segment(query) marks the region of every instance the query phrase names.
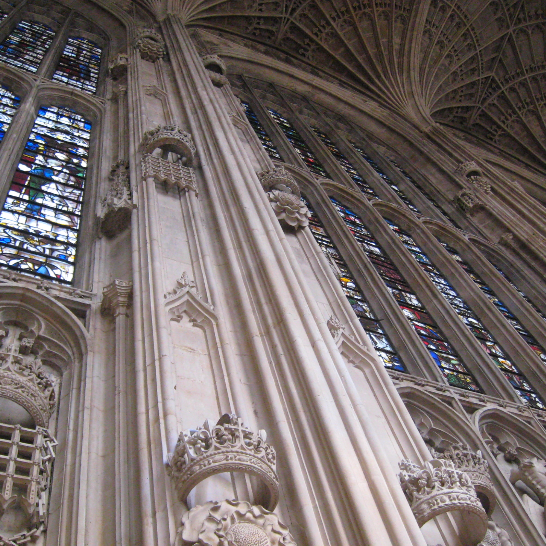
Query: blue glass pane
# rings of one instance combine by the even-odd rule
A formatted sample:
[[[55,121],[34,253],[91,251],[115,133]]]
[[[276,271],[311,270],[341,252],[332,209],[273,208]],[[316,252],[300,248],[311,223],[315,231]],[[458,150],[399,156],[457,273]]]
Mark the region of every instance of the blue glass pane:
[[[542,409],[546,409],[546,407],[513,362],[507,357],[492,335],[436,267],[432,263],[413,239],[411,235],[402,229],[390,220],[385,219],[389,226],[402,242],[463,322],[477,339],[484,350],[508,380],[522,400],[526,403],[532,398],[532,406]]]
[[[0,265],[67,283],[72,281],[86,172],[91,124],[71,109],[57,107],[41,107],[17,168],[0,215]]]
[[[16,112],[20,105],[20,98],[16,96],[7,88],[1,85],[0,86],[0,141],[4,139],[5,134],[9,127]]]
[[[69,37],[58,65],[56,71],[53,76],[53,80],[84,91],[92,94],[96,93],[98,79],[101,54],[101,48],[89,40],[78,37]]]
[[[249,122],[260,141],[267,154],[273,159],[281,161],[282,159],[275,146],[263,127],[263,126],[252,109],[249,103],[244,101],[241,101],[246,116]]]
[[[37,71],[43,57],[50,46],[55,34],[53,30],[45,25],[32,21],[21,21],[18,25],[4,41],[0,45],[0,60],[8,64],[33,73]]]
[[[384,364],[386,368],[404,372],[406,371],[401,359],[393,348],[379,321],[374,315],[362,292],[324,227],[308,202],[304,200],[308,207],[311,214],[309,226],[315,239],[326,256],[340,283],[342,288],[359,320]]]
[[[334,206],[357,241],[374,266],[390,292],[400,307],[404,315],[413,327],[442,373],[451,385],[475,391],[481,392],[480,387],[462,362],[460,358],[431,317],[428,312],[394,264],[385,254],[376,240],[363,224],[362,220],[352,211],[333,198],[330,198]]]
[[[301,136],[288,120],[280,114],[272,109],[267,109],[274,120],[279,126],[294,149],[298,154],[310,171],[317,175],[328,178],[328,174]]]
[[[374,198],[379,198],[375,192],[364,179],[360,176],[355,168],[346,157],[326,134],[314,127],[311,128],[326,146],[337,161],[344,170],[358,186],[362,192],[369,197]]]

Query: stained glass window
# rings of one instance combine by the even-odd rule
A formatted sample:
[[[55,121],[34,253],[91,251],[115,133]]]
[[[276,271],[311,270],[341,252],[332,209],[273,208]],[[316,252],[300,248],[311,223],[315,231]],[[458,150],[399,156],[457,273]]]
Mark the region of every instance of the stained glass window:
[[[370,339],[375,349],[383,361],[386,368],[404,372],[406,371],[402,361],[393,348],[379,321],[374,315],[362,292],[324,227],[308,202],[305,201],[311,214],[309,226],[315,239],[326,256],[348,299],[359,320]]]
[[[465,271],[468,275],[487,297],[497,308],[518,333],[542,361],[546,364],[546,353],[544,349],[513,314],[507,308],[491,289],[472,268],[468,263],[464,261],[458,252],[452,247],[439,239],[439,241]]]
[[[406,205],[414,212],[419,213],[419,209],[411,202],[407,196],[391,178],[387,176],[379,166],[364,150],[364,149],[354,143],[350,142],[353,147],[374,170],[393,190]]]
[[[295,150],[303,161],[312,172],[320,176],[328,178],[329,176],[327,172],[298,132],[287,119],[273,109],[267,109],[274,120],[279,126]]]
[[[332,203],[359,244],[383,280],[387,288],[394,298],[405,316],[413,327],[442,373],[446,378],[450,385],[474,391],[481,392],[480,388],[440,329],[394,264],[385,254],[379,244],[372,235],[365,227],[360,217],[332,197]]]
[[[101,54],[101,48],[89,40],[79,37],[69,37],[56,70],[53,76],[53,80],[84,91],[93,94],[96,92],[99,73],[99,69]]]
[[[268,135],[248,102],[241,101],[246,116],[251,126],[256,134],[267,154],[273,159],[278,160],[282,160],[282,159],[277,149]]]
[[[53,30],[46,25],[36,22],[22,20],[5,40],[0,45],[0,60],[8,64],[33,73],[37,71],[42,59],[50,46],[55,34]]]
[[[360,176],[355,168],[346,157],[326,134],[314,127],[311,128],[315,133],[326,146],[337,161],[344,170],[358,186],[362,192],[369,197],[378,198],[377,194],[375,192],[364,179]]]
[[[463,322],[477,339],[482,347],[508,380],[522,400],[535,408],[546,409],[545,405],[523,375],[516,366],[505,354],[489,331],[485,327],[478,318],[436,267],[432,263],[416,243],[409,233],[403,230],[392,221],[386,220],[388,224],[399,238]]]
[[[20,104],[20,98],[16,96],[7,88],[1,85],[0,86],[0,142],[4,137],[6,132],[9,127],[16,112]]]
[[[0,9],[0,21],[1,21],[6,18],[8,14],[4,11],[5,10]]]
[[[72,281],[87,163],[91,123],[69,108],[52,107],[41,107],[17,168],[0,216],[0,264],[7,267],[65,283]]]

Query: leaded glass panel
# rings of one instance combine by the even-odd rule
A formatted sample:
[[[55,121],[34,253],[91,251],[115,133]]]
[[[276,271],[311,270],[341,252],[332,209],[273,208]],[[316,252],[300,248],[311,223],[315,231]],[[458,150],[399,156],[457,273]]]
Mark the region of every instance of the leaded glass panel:
[[[377,194],[375,192],[369,185],[359,174],[355,168],[329,137],[324,133],[315,127],[311,127],[315,133],[326,146],[343,169],[352,179],[357,185],[363,193],[369,197],[378,198]]]
[[[403,191],[390,177],[386,175],[376,162],[365,152],[363,148],[352,142],[351,141],[351,145],[374,170],[379,176],[383,180],[389,185],[398,196],[413,212],[420,213],[419,209],[414,205]]]
[[[0,60],[12,66],[34,73],[36,72],[44,56],[51,44],[55,34],[53,30],[46,25],[33,21],[26,21],[22,20],[17,26],[5,39],[0,45]]]
[[[328,260],[343,290],[359,320],[384,364],[386,368],[404,372],[406,371],[401,359],[393,348],[379,321],[374,315],[368,303],[345,262],[341,256],[317,215],[308,202],[304,200],[311,214],[309,225],[311,232]]]
[[[241,101],[246,117],[261,143],[266,152],[270,157],[272,159],[281,161],[282,159],[277,149],[270,138],[248,102]]]
[[[14,95],[9,89],[4,86],[0,85],[0,141],[2,141],[20,104],[21,100],[18,96]]]
[[[292,146],[308,168],[315,174],[324,177],[329,178],[328,173],[319,161],[298,132],[289,121],[289,120],[274,110],[269,108],[268,110],[271,116],[281,129]]]
[[[432,263],[410,235],[390,220],[385,220],[411,254],[454,310],[462,321],[469,329],[476,338],[484,350],[502,372],[524,402],[536,408],[546,409],[545,405],[526,379],[513,362],[509,359],[491,334],[438,269]]]
[[[0,216],[0,265],[66,283],[72,282],[84,187],[86,175],[91,123],[70,109],[50,106],[40,108],[16,171]]]
[[[335,199],[330,198],[334,206],[357,241],[375,268],[399,306],[405,316],[413,327],[434,361],[450,385],[474,391],[481,392],[480,388],[440,329],[394,264],[385,254],[376,240],[365,227],[360,217]]]
[[[58,65],[56,71],[53,76],[53,80],[92,94],[96,93],[101,55],[102,49],[91,41],[80,37],[69,37]]]

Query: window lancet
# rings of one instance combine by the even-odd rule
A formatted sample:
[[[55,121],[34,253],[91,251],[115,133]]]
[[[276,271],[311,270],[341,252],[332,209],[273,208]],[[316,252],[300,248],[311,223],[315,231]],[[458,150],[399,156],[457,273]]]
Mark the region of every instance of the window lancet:
[[[352,142],[351,141],[351,145],[374,170],[379,176],[383,180],[388,184],[399,197],[408,207],[412,212],[420,213],[419,209],[414,205],[403,191],[395,183],[391,178],[387,176],[375,161],[365,152],[363,148]]]
[[[299,133],[287,119],[273,109],[269,108],[268,110],[271,116],[281,129],[296,152],[311,171],[313,173],[322,177],[329,178],[330,177],[325,169]]]
[[[519,370],[514,363],[509,360],[492,335],[437,268],[432,263],[410,235],[389,219],[385,219],[387,223],[430,279],[442,295],[454,310],[462,321],[476,338],[482,347],[508,380],[522,400],[532,406],[541,409],[546,409],[545,405],[524,376]]]
[[[91,123],[70,109],[52,106],[41,107],[17,168],[0,216],[0,265],[69,284],[73,277],[76,248],[86,174]]]
[[[69,37],[52,79],[91,94],[96,94],[99,72],[102,49],[88,39],[80,37]]]
[[[319,246],[327,258],[343,290],[360,322],[370,339],[386,368],[404,372],[406,371],[401,359],[393,348],[379,321],[374,315],[360,288],[357,284],[349,269],[317,215],[312,208],[308,201],[304,200],[310,212],[309,226],[313,235]]]
[[[497,308],[505,318],[543,362],[546,364],[546,353],[544,349],[531,334],[511,312],[506,307],[493,291],[461,256],[453,247],[439,239],[439,241],[486,296]]]
[[[440,329],[394,264],[385,254],[376,240],[365,227],[360,217],[335,199],[331,197],[332,203],[384,282],[387,288],[398,304],[404,315],[409,321],[424,344],[435,362],[450,385],[474,391],[481,392],[480,388]]]
[[[21,99],[4,86],[0,85],[0,141],[2,141],[11,123],[16,112],[20,105]]]
[[[7,64],[24,70],[33,73],[37,72],[42,59],[52,43],[55,33],[51,28],[41,23],[23,20],[17,26],[5,39],[0,45],[0,60]]]
[[[277,149],[253,110],[248,102],[241,101],[247,119],[261,143],[262,146],[271,159],[282,161],[282,159]]]

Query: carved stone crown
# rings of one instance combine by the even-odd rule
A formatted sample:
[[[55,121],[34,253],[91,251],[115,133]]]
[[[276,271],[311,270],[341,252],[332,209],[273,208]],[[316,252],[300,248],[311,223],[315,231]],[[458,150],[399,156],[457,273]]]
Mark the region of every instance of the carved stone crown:
[[[489,473],[489,467],[488,463],[484,458],[481,451],[474,452],[469,447],[461,445],[452,445],[442,453],[435,453],[436,458],[452,462],[455,468],[464,472],[468,475],[487,513],[491,515],[496,503],[496,497],[494,489]]]
[[[274,190],[281,191],[287,193],[291,193],[299,197],[301,195],[299,187],[293,176],[283,167],[278,167],[270,170],[257,173],[263,188],[267,192]]]
[[[401,470],[399,476],[402,487],[408,499],[419,526],[423,526],[429,520],[443,513],[457,511],[464,512],[468,520],[468,526],[475,529],[477,536],[481,533],[481,537],[478,541],[486,534],[487,516],[477,496],[472,482],[466,473],[454,467],[453,461],[433,459],[421,466],[404,459],[399,465]]]
[[[150,153],[159,148],[165,151],[169,151],[181,155],[184,159],[183,163],[188,166],[192,165],[195,159],[196,149],[190,134],[182,130],[177,125],[167,125],[163,126],[159,126],[146,132],[143,137],[141,147],[145,153]]]
[[[481,169],[475,161],[471,160],[472,161],[467,161],[460,164],[455,171],[456,174],[460,174],[465,177],[474,176],[483,176],[483,173]]]
[[[212,69],[216,67],[220,70],[222,75],[226,74],[227,70],[226,66],[223,60],[217,55],[207,55],[202,57],[202,61],[204,66],[208,69]]]
[[[264,483],[267,492],[253,504],[259,504],[270,510],[274,509],[278,501],[278,478],[276,472],[276,456],[274,448],[266,442],[266,433],[262,429],[256,434],[242,424],[242,420],[234,415],[224,414],[214,426],[208,420],[200,427],[181,433],[173,453],[169,458],[167,472],[174,481],[179,500],[185,502],[190,491],[199,483],[209,477],[223,472],[240,472],[250,474],[258,478]]]
[[[40,358],[36,355],[31,353],[36,335],[32,332],[22,333],[17,336],[7,337],[7,328],[0,326],[0,396],[15,402],[27,410],[34,420],[36,426],[47,427],[49,419],[55,408],[56,398],[53,382],[44,371]],[[7,340],[2,343],[5,337]]]

